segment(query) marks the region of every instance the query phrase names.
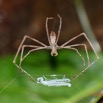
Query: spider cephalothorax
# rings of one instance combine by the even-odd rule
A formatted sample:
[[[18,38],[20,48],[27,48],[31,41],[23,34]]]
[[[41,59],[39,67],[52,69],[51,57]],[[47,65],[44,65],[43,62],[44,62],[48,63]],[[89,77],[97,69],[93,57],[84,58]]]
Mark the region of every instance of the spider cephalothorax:
[[[54,31],[51,31],[50,36],[50,40],[51,52],[52,57],[53,56],[57,56],[58,55],[57,50],[56,37],[56,35]]]

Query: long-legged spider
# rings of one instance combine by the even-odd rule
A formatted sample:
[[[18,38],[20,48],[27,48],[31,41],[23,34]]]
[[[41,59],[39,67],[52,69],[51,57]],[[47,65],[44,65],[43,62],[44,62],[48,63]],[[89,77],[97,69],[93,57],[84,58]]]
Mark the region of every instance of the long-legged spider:
[[[75,79],[77,78],[83,73],[92,65],[99,59],[99,57],[96,52],[96,51],[92,45],[90,41],[86,35],[85,33],[82,33],[74,37],[66,42],[60,46],[57,45],[60,34],[62,23],[62,17],[61,19],[60,15],[57,15],[60,20],[60,23],[57,35],[56,35],[55,31],[51,31],[49,36],[48,25],[48,20],[53,19],[53,17],[47,17],[46,20],[46,31],[49,44],[49,46],[48,46],[41,42],[33,38],[28,36],[24,36],[24,37],[21,43],[15,56],[13,62],[21,72],[25,74],[28,78],[35,82],[36,81],[34,77],[32,76],[21,67],[21,65],[24,59],[32,52],[43,49],[51,50],[51,56],[56,56],[58,55],[57,50],[60,49],[71,49],[75,51],[76,51],[76,52],[80,57],[82,60],[84,64],[85,67],[85,60],[84,58],[78,50],[79,49],[74,48],[76,47],[83,46],[85,49],[86,55],[88,62],[88,66],[86,67],[78,74],[73,78],[71,79]],[[76,44],[70,45],[67,44],[71,42],[76,39],[82,36],[84,36],[86,40],[87,40],[91,47],[93,51],[96,56],[96,58],[91,64],[90,61],[88,53],[87,46],[87,45],[83,43]],[[26,39],[30,39],[30,40],[35,42],[41,45],[42,46],[32,45],[24,45],[24,43]],[[18,65],[16,62],[16,60],[20,51],[21,51],[20,62]],[[26,53],[24,57],[23,55],[24,49],[29,47],[29,48],[33,48],[27,52],[27,55]]]

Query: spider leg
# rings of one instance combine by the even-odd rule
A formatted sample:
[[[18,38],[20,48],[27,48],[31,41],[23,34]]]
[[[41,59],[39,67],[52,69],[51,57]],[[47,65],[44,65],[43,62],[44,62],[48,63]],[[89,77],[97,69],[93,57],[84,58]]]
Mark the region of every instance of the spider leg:
[[[46,49],[48,48],[46,47],[39,47],[28,51],[26,55],[22,58],[22,61],[32,52],[37,50]]]
[[[48,28],[48,20],[53,19],[53,17],[47,17],[46,19],[46,23],[45,28],[46,26],[46,31],[49,43],[50,45],[50,41]],[[58,13],[57,17],[58,16],[60,20],[60,23],[57,36],[56,43],[57,43],[59,38],[61,29],[62,23],[62,19],[60,15]]]
[[[28,53],[23,57],[24,49],[25,48],[35,48],[35,50],[39,50],[40,46],[28,45],[23,45],[22,47],[20,59],[20,64],[19,64],[21,67],[21,64],[24,59]]]
[[[80,46],[84,46],[84,47],[86,54],[88,62],[88,67],[90,64],[90,60],[87,48],[86,44],[73,44],[75,45],[70,45],[70,47],[75,47]]]
[[[84,36],[90,45],[95,54],[97,59],[99,59],[99,56],[98,56],[96,51],[91,43],[89,39],[86,35],[85,33],[82,33],[78,35],[69,40],[60,46],[63,47],[72,41],[78,38],[79,37]]]
[[[19,66],[17,66],[19,70],[19,68],[22,73],[24,73],[29,79],[32,80],[33,82],[35,82],[35,80],[34,77],[32,76],[27,72],[21,66],[22,61],[25,59],[31,52],[36,51],[36,50],[45,49],[46,47],[37,47],[37,46],[32,46],[32,45],[23,45],[23,47],[22,47],[22,52],[21,52],[20,63]],[[23,52],[25,47],[34,47],[35,49],[29,50],[28,53],[23,57]],[[36,47],[36,48],[35,47]],[[17,65],[17,64],[16,65]]]
[[[27,72],[20,66],[15,63],[14,63],[19,70],[31,80],[31,81],[36,82],[35,78],[32,76]]]
[[[53,19],[53,17],[47,17],[46,20],[46,25],[45,25],[47,36],[49,44],[50,44],[49,32],[48,27],[48,20]]]
[[[25,74],[30,80],[35,81],[34,78],[21,67],[21,63],[22,59],[21,59],[23,55],[23,53],[24,49],[23,51],[24,47],[23,48],[21,52],[20,62],[19,66],[16,62],[16,60],[21,49],[23,45],[23,44],[27,38],[33,41],[38,43],[39,44],[40,44],[44,47],[48,47],[46,45],[39,41],[35,39],[28,36],[24,36],[24,37],[20,45],[14,58],[13,62],[20,71],[21,69],[21,72]],[[31,46],[32,48],[32,45]],[[30,46],[29,45],[29,47],[30,47]],[[35,47],[36,47],[36,46],[35,45]],[[38,50],[39,50],[39,49],[38,48]]]
[[[32,76],[21,67],[21,64],[24,59],[32,52],[38,50],[46,48],[47,47],[39,47],[39,48],[36,46],[34,46],[35,49],[29,50],[27,54],[23,57],[23,52],[25,47],[33,47],[32,45],[24,45],[22,48],[22,50],[20,60],[20,64],[18,66],[16,62],[15,64],[20,71],[28,77],[28,78],[34,82],[35,82],[35,78]],[[35,48],[35,47],[36,47],[37,48]]]
[[[39,44],[40,44],[45,47],[48,46],[43,43],[35,39],[28,36],[24,36],[24,37],[20,45],[14,58],[13,63],[15,64],[17,57],[22,47],[22,46],[26,39],[29,39],[33,41],[38,43]]]
[[[83,62],[84,68],[85,66],[85,59],[84,58],[78,50],[78,49],[72,47],[66,46],[63,48],[70,49],[76,51],[78,55],[79,55]]]
[[[75,44],[73,45],[61,47],[62,48],[73,49],[77,49],[72,47],[79,46],[84,46],[85,48],[86,53],[88,61],[88,66],[84,69],[78,74],[74,77],[72,78],[73,80],[77,78],[88,69],[90,68],[88,67],[91,67],[94,63],[95,65],[96,61],[100,58],[96,56],[96,58],[91,64],[90,61],[87,49],[86,44]],[[80,53],[78,51],[76,50],[78,53]],[[79,54],[79,55],[80,55],[81,54]],[[82,58],[82,57],[81,56],[81,58]]]
[[[88,67],[90,67],[97,62],[98,58],[93,62],[90,64],[92,65],[90,65],[84,69],[78,74],[72,78],[71,79],[73,80],[77,78],[82,74],[88,69],[90,68]]]
[[[57,43],[59,38],[61,29],[62,23],[62,19],[60,15],[58,13],[57,17],[58,16],[60,20],[60,23],[58,31],[56,43]]]

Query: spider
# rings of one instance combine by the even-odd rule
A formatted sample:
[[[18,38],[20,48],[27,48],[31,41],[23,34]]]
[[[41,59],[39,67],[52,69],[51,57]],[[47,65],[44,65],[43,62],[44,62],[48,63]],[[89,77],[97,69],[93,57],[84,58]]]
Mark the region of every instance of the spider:
[[[62,23],[62,19],[60,15],[59,14],[57,15],[60,21],[58,32],[56,35],[55,31],[51,31],[49,35],[48,24],[48,20],[53,19],[55,18],[51,17],[47,17],[46,20],[46,25],[45,23],[47,38],[48,38],[49,46],[48,46],[41,42],[31,37],[26,35],[27,36],[24,36],[23,40],[22,40],[20,45],[14,58],[13,62],[20,71],[25,74],[28,78],[34,82],[36,82],[35,78],[32,76],[27,72],[23,69],[21,65],[23,61],[30,53],[35,51],[44,49],[49,50],[51,50],[51,56],[57,56],[58,54],[57,50],[58,51],[60,49],[70,49],[76,51],[77,54],[79,55],[83,62],[84,67],[85,65],[85,60],[84,58],[78,50],[77,48],[76,50],[76,47],[83,46],[86,53],[87,60],[88,62],[88,66],[84,68],[81,72],[71,79],[75,79],[77,78],[83,73],[91,66],[99,59],[99,57],[96,52],[96,51],[88,38],[85,33],[82,33],[74,37],[63,44],[59,46],[60,45],[57,45],[60,34]],[[83,36],[84,36],[86,40],[87,40],[91,47],[93,51],[96,56],[96,59],[91,63],[90,64],[90,59],[88,54],[87,45],[83,43],[73,44],[74,45],[69,45],[67,44],[75,40],[80,37]],[[32,41],[37,43],[41,45],[42,46],[32,45],[24,45],[24,43],[26,39],[30,39]],[[31,48],[32,48],[32,49],[28,51],[25,55],[24,57],[23,55],[23,51],[24,53],[25,48],[29,48],[27,47]],[[20,63],[18,64],[17,65],[16,60],[17,58],[19,53],[21,53],[20,58]]]

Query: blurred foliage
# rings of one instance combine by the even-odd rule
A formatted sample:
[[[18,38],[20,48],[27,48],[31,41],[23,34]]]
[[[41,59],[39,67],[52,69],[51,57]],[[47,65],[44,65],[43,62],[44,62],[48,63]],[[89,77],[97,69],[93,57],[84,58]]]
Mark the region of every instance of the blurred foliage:
[[[100,59],[91,67],[86,72],[76,79],[71,82],[72,84],[73,85],[69,88],[70,87],[51,87],[45,86],[38,84],[34,83],[31,81],[25,76],[18,71],[18,70],[12,63],[14,56],[15,55],[3,56],[0,59],[0,90],[6,86],[17,74],[19,76],[4,90],[0,93],[0,102],[3,103],[96,103],[97,98],[100,96],[96,95],[103,87],[103,58],[102,60],[103,55],[100,54]],[[59,52],[59,56],[56,57],[57,64],[58,64],[54,71],[52,68],[49,61],[48,52],[43,51],[41,52],[37,52],[33,54],[32,54],[28,57],[27,58],[23,64],[24,69],[25,67],[28,68],[27,70],[36,78],[36,76],[46,74],[65,74],[69,76],[69,77],[75,74],[77,74],[79,70],[83,70],[79,68],[82,66],[82,62],[79,58],[77,54],[71,51],[63,51]],[[94,58],[95,55],[94,56],[92,52],[89,53],[91,58]],[[82,55],[84,55],[84,54],[81,50]],[[32,69],[29,68],[34,68]]]

